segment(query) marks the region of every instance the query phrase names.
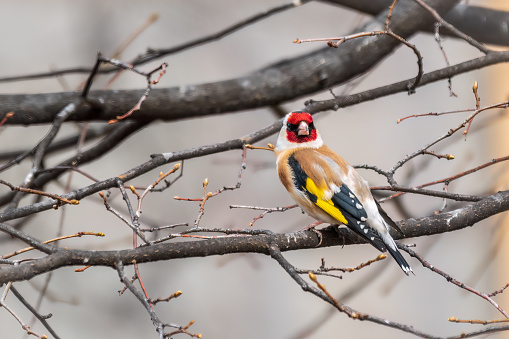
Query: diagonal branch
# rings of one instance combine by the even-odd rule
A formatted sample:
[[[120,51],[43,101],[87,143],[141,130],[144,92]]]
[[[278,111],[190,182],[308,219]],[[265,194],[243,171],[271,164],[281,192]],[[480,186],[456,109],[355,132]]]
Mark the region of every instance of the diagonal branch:
[[[140,121],[159,119],[168,120],[194,117],[275,105],[339,85],[372,68],[393,51],[401,43],[389,37],[381,37],[352,41],[338,50],[326,48],[266,67],[246,76],[214,83],[175,87],[166,89],[154,89],[144,105],[134,118]],[[58,107],[76,98],[80,93],[52,93],[31,95],[10,95],[0,96],[0,112],[14,111],[15,115],[5,124],[22,124],[45,123],[52,121]],[[131,90],[127,91],[91,91],[88,97],[97,99],[88,101],[93,104],[79,108],[72,118],[78,121],[85,120],[100,120],[109,121],[121,112],[128,112],[143,94],[144,90]],[[426,11],[414,2],[403,2],[395,7],[391,23],[391,29],[400,36],[405,38],[415,33],[421,28],[432,24],[434,19]],[[387,15],[385,11],[359,29],[363,31],[380,30],[384,28]],[[456,4],[457,0],[430,0],[426,2],[441,14]],[[214,102],[209,101],[211,97],[215,98]]]
[[[507,38],[507,27],[509,20],[509,12],[485,7],[476,6],[460,3],[444,15],[444,19],[464,33],[470,36],[474,39],[483,43],[505,46],[509,46],[509,41]],[[321,2],[334,4],[344,6],[357,11],[374,16],[390,6],[393,0],[320,0]],[[432,26],[427,26],[422,30],[434,34]],[[444,32],[445,35],[456,36],[452,33]]]

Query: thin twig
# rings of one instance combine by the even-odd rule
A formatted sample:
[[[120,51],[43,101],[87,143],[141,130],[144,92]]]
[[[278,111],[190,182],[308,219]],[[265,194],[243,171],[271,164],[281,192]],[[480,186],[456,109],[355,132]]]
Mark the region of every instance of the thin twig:
[[[104,233],[100,232],[96,233],[92,232],[78,232],[78,233],[70,235],[64,236],[59,237],[42,242],[44,244],[46,244],[66,239],[68,239],[76,237],[81,237],[85,235],[91,235],[100,237],[104,237],[105,235]],[[8,259],[12,257],[29,251],[35,249],[35,247],[31,246],[5,255],[0,257],[2,259]]]
[[[184,160],[183,160],[179,163],[181,164],[180,168],[180,172],[179,175],[172,180],[168,181],[169,180],[164,179],[165,186],[164,186],[160,188],[152,188],[151,192],[162,192],[170,187],[176,182],[183,177],[184,169]]]
[[[474,81],[474,83],[472,87],[472,90],[474,94],[475,99],[476,111],[480,110],[480,98],[478,94],[478,85],[477,81]],[[473,121],[473,116],[468,123],[467,127],[463,133],[464,136],[465,134],[465,139],[469,131]]]
[[[412,115],[397,119],[397,124],[398,124],[407,119],[412,118],[427,116],[438,116],[450,114],[460,113],[472,111],[475,111],[475,109],[465,109],[461,110],[457,110],[444,112],[432,112],[421,114]]]
[[[110,124],[115,123],[128,117],[136,111],[141,109],[142,104],[148,97],[152,89],[152,85],[157,84],[162,76],[166,73],[167,64],[163,62],[163,64],[154,70],[146,74],[147,86],[144,93],[139,100],[129,111],[122,115],[118,116],[114,119],[107,122]],[[160,70],[161,71],[158,77],[154,80],[151,79],[153,73]],[[126,68],[130,70],[135,70],[130,68]]]
[[[413,0],[417,3],[422,7],[432,14],[435,19],[441,26],[445,27],[452,33],[460,38],[464,40],[474,47],[485,54],[488,54],[493,51],[489,49],[482,44],[477,41],[470,36],[462,32],[448,22],[443,19],[438,12],[421,0]]]
[[[395,6],[399,0],[394,0],[392,4],[390,5],[389,10],[385,24],[385,30],[388,31],[389,29],[390,20],[392,19],[392,16],[394,9]]]
[[[457,127],[449,130],[444,134],[428,144],[422,148],[406,156],[400,160],[389,170],[388,175],[389,173],[388,179],[391,185],[396,184],[393,178],[393,174],[402,166],[407,162],[419,155],[423,153],[423,151],[427,150],[431,147],[443,140],[451,136],[458,131],[463,128],[476,116],[482,112],[490,109],[497,108],[507,108],[509,105],[509,100],[504,102],[495,104],[484,107],[476,110],[466,119]]]
[[[164,174],[161,172],[157,180],[146,188],[144,192],[141,195],[137,196],[138,200],[138,207],[136,213],[135,213],[138,218],[140,217],[142,212],[141,209],[142,202],[147,193],[153,189],[156,186],[163,180],[171,174],[175,172],[181,167],[181,163],[178,163],[174,165],[174,166],[171,170]],[[134,187],[131,186],[131,191],[135,192]]]
[[[218,190],[214,192],[207,192],[207,187],[209,183],[208,177],[202,183],[204,190],[204,194],[203,198],[182,198],[178,196],[173,197],[175,200],[184,201],[200,201],[200,208],[199,213],[194,223],[193,229],[199,229],[199,224],[205,212],[205,204],[209,198],[216,196],[227,190],[235,190],[241,188],[242,176],[243,171],[246,167],[247,148],[242,146],[242,161],[236,183],[234,186],[225,186]]]
[[[116,265],[117,272],[121,280],[124,284],[130,291],[142,304],[150,316],[153,323],[156,327],[156,329],[161,339],[165,336],[163,332],[165,327],[172,327],[177,329],[177,333],[176,331],[175,334],[180,333],[185,333],[193,337],[201,338],[201,334],[194,334],[187,331],[194,321],[186,326],[182,326],[174,324],[163,323],[154,311],[150,302],[148,298],[135,287],[129,279],[125,276],[123,264],[119,261]]]
[[[28,335],[32,335],[37,337],[38,338],[43,339],[47,339],[47,335],[39,335],[33,332],[28,325],[24,323],[20,317],[6,304],[5,300],[9,291],[10,290],[12,286],[12,282],[9,282],[5,287],[4,291],[0,299],[0,306],[2,307],[10,313],[16,320],[20,324],[22,328]]]
[[[45,192],[33,189],[26,188],[17,186],[15,186],[1,179],[0,180],[0,184],[2,184],[9,187],[12,191],[17,191],[19,192],[33,194],[48,197],[58,201],[56,205],[55,203],[55,208],[63,204],[68,204],[75,205],[79,204],[79,200],[73,199],[69,200],[58,195]]]
[[[500,289],[489,294],[487,295],[490,297],[496,296],[496,295],[505,292],[503,291],[509,287],[509,283],[507,284],[503,287]]]
[[[439,269],[432,265],[417,253],[406,246],[399,244],[398,247],[402,249],[408,253],[413,257],[420,261],[423,266],[445,278],[449,282],[478,296],[487,301],[495,307],[500,313],[504,315],[504,317],[509,318],[509,316],[489,295],[482,292],[478,291],[455,279],[443,271]]]
[[[110,212],[117,217],[132,229],[145,243],[149,243],[145,236],[139,229],[136,225],[133,224],[125,218],[117,211],[112,207],[111,206],[108,201],[106,195],[105,195],[101,192],[98,193],[103,200],[106,210]]]
[[[230,205],[229,207],[230,209],[239,208],[245,209],[260,210],[264,211],[263,213],[253,219],[249,224],[249,226],[253,226],[254,223],[258,220],[262,218],[266,215],[270,213],[277,212],[284,212],[290,209],[292,209],[297,207],[299,206],[295,204],[295,205],[280,207],[271,208],[254,206],[234,205]]]
[[[183,226],[187,226],[190,224],[186,223],[176,223],[178,224],[167,225],[165,226],[153,227],[149,229],[144,229],[140,228],[140,231],[143,232],[154,232],[159,231],[165,229],[179,227]]]
[[[435,22],[435,41],[436,41],[441,52],[443,56],[447,67],[450,67],[450,63],[444,48],[443,47],[441,38],[440,33],[440,29],[441,25],[438,21],[436,24]],[[448,83],[449,93],[451,97],[457,97],[457,94],[453,92],[452,85],[452,79],[450,76],[448,79]]]
[[[136,66],[153,61],[159,58],[169,55],[189,50],[189,49],[202,46],[209,43],[219,40],[248,26],[263,20],[273,15],[305,4],[312,0],[300,0],[296,1],[292,1],[282,4],[240,21],[224,29],[212,34],[170,48],[162,49],[149,49],[146,53],[135,58],[130,64]],[[0,82],[22,81],[31,80],[77,73],[83,73],[90,74],[92,70],[88,67],[73,67],[49,72],[45,72],[16,76],[0,78]],[[117,71],[118,69],[114,67],[110,67],[98,71],[99,74],[105,74]]]
[[[269,250],[271,257],[277,261],[278,263],[290,276],[305,292],[309,292],[334,306],[339,311],[347,315],[352,319],[369,321],[381,325],[393,328],[405,332],[410,333],[423,338],[436,338],[436,337],[417,330],[414,327],[390,321],[390,320],[380,318],[367,314],[359,312],[349,307],[334,299],[322,290],[315,288],[309,284],[296,272],[294,267],[283,257],[279,248],[276,244],[272,243],[269,246]]]
[[[125,275],[124,270],[123,264],[119,261],[116,266],[117,272],[120,279],[124,284],[130,291],[141,303],[149,314],[152,321],[155,326],[160,338],[164,337],[163,336],[163,332],[164,328],[163,324],[157,315],[152,308],[146,297],[137,289]],[[174,325],[178,328],[180,326]]]
[[[51,313],[47,315],[42,315],[24,299],[22,295],[13,287],[15,286],[11,286],[10,290],[23,305],[30,311],[51,334],[55,339],[59,339],[60,338],[46,320],[49,319],[52,315]]]
[[[179,290],[168,297],[166,298],[159,298],[155,300],[153,300],[149,299],[149,303],[152,305],[155,305],[160,302],[168,302],[173,299],[177,298],[183,294],[183,292]]]
[[[355,267],[349,268],[325,267],[325,260],[323,257],[321,260],[321,264],[319,268],[315,270],[295,269],[297,273],[302,274],[309,274],[311,273],[315,275],[322,275],[342,279],[342,276],[328,273],[336,271],[344,273],[349,273],[357,271],[372,264],[373,263],[384,259],[388,256],[381,254],[374,259],[363,263]]]
[[[455,317],[451,317],[447,320],[450,322],[461,323],[479,324],[486,325],[496,323],[504,323],[509,322],[509,319],[486,320],[466,320],[458,319]]]
[[[496,158],[488,162],[452,176],[423,184],[414,187],[417,189],[419,189],[430,186],[443,183],[449,183],[453,181],[461,178],[468,175],[476,172],[485,168],[501,162],[509,160],[509,155],[504,157]],[[404,192],[397,193],[388,197],[381,199],[381,201],[389,200],[407,193],[408,192],[402,191]],[[375,187],[372,189],[386,189],[390,190],[394,187],[389,187],[382,188],[384,187]]]
[[[378,31],[362,32],[340,37],[326,38],[302,39],[296,39],[292,42],[299,44],[306,42],[313,42],[326,41],[329,47],[338,48],[342,44],[347,41],[363,37],[385,35],[397,40],[401,43],[408,47],[413,51],[417,58],[418,69],[418,73],[414,80],[413,84],[409,85],[408,90],[409,94],[414,93],[422,78],[424,72],[421,53],[419,51],[416,46],[410,43],[405,39],[389,29],[389,23],[394,7],[398,0],[395,0],[391,5],[386,22],[384,31]],[[336,41],[338,42],[331,42]]]

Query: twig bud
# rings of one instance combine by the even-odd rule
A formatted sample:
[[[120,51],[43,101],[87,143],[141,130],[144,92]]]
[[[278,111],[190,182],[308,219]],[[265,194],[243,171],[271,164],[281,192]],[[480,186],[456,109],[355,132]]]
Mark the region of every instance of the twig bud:
[[[207,186],[209,182],[208,178],[206,178],[203,182],[203,187],[206,187]]]
[[[475,81],[474,82],[472,89],[475,94],[477,94],[478,87],[478,83],[479,82]]]

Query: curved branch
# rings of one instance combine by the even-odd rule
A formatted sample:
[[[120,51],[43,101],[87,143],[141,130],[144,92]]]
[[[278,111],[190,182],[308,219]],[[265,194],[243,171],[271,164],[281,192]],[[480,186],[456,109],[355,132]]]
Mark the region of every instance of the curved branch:
[[[118,186],[117,181],[126,182],[160,166],[169,163],[236,149],[242,149],[244,145],[256,142],[278,131],[281,128],[282,118],[274,123],[260,130],[254,132],[242,138],[233,139],[220,143],[200,147],[187,150],[161,154],[152,155],[152,159],[131,169],[117,177],[110,178],[79,189],[60,196],[69,200],[79,200],[92,194],[114,187]],[[3,212],[0,212],[0,222],[20,218],[53,208],[55,201],[51,199],[44,201]],[[39,187],[54,179],[69,169],[61,164],[55,171],[38,175],[33,182],[34,186]],[[127,120],[118,129],[121,135],[118,138],[122,139],[139,128],[144,124],[134,121]],[[82,153],[78,163],[82,164],[93,157],[97,155],[97,150],[89,150]],[[102,154],[110,150],[112,146],[107,143],[103,140],[97,147],[101,150]],[[12,194],[8,193],[0,198],[0,205],[7,203],[12,199]],[[72,161],[77,161],[74,157],[62,163],[68,165],[75,166]],[[112,141],[119,142],[116,138],[111,138]]]
[[[126,121],[117,125],[115,129],[113,130],[96,145],[87,150],[76,155],[62,162],[55,169],[37,173],[37,175],[32,181],[30,185],[31,188],[41,188],[47,183],[75,167],[82,165],[97,159],[110,151],[120,144],[124,140],[146,125],[145,123],[136,121]],[[7,193],[7,194],[0,196],[0,206],[8,203],[12,200],[15,193]],[[3,214],[0,212],[0,220]]]
[[[509,46],[509,41],[507,37],[507,28],[509,24],[509,12],[476,6],[462,4],[458,4],[444,15],[444,19],[453,25],[462,32],[483,43],[505,46]],[[344,6],[373,16],[384,10],[392,4],[393,0],[319,0],[323,2]],[[434,34],[434,28],[430,26],[424,28],[425,31]],[[442,34],[447,35],[446,30]]]
[[[298,95],[293,85],[268,88],[269,84],[274,82],[274,78],[254,75],[247,77],[209,84],[178,88],[154,89],[142,107],[130,120],[145,121],[162,120],[167,121],[232,112],[277,104],[283,101],[279,94],[285,90],[285,100],[295,99]],[[15,115],[8,120],[13,125],[26,125],[52,122],[55,115],[67,102],[74,100],[79,96],[80,92],[57,93],[24,95],[0,95],[0,111],[7,112],[14,107],[18,108]],[[90,96],[96,99],[93,105],[83,105],[69,120],[85,121],[90,120],[98,120],[107,121],[115,117],[119,111],[128,111],[139,99],[145,90],[126,90],[124,91],[91,91]],[[333,109],[335,110],[396,93],[406,92],[414,79],[409,79],[354,94],[323,101],[310,101],[306,103],[306,110],[312,113]],[[488,55],[430,72],[424,74],[418,87],[474,70],[509,61],[509,51],[493,52]],[[257,86],[251,81],[253,77],[257,78],[262,87]],[[279,73],[275,65],[274,68],[267,69],[267,74],[271,72]],[[211,97],[215,98],[212,106],[210,101]]]
[[[364,242],[360,237],[346,229],[342,233],[342,237],[338,237],[335,231],[329,228],[322,231],[322,239],[321,243],[315,233],[309,231],[284,234],[276,234],[269,232],[265,234],[234,237],[227,237],[203,240],[173,243],[166,243],[123,250],[113,251],[88,251],[84,250],[56,249],[52,250],[48,256],[14,266],[2,268],[0,272],[0,284],[15,281],[27,280],[37,275],[52,271],[65,266],[86,265],[115,267],[116,263],[120,261],[125,265],[155,261],[228,254],[235,253],[258,253],[269,255],[269,247],[272,242],[283,251],[355,244],[359,244]],[[397,223],[405,234],[405,238],[417,237],[459,230],[477,223],[489,217],[509,209],[509,191],[502,191],[487,197],[480,201],[456,210],[417,219],[408,219]],[[394,238],[402,238],[398,233],[393,233]],[[0,228],[4,229],[7,225],[0,224]]]
[[[141,109],[131,118],[141,121],[160,119],[166,120],[179,119],[275,105],[323,90],[342,83],[365,72],[378,63],[398,46],[399,42],[389,37],[375,37],[350,42],[339,49],[326,48],[272,65],[247,76],[213,83],[153,90]],[[6,123],[27,125],[37,123],[50,123],[65,104],[74,100],[81,94],[77,92],[27,95],[8,95],[0,96],[0,112],[16,112]],[[132,90],[128,91],[91,91],[88,98],[96,98],[92,105],[81,108],[70,118],[76,120],[112,120],[119,112],[126,112],[136,103],[143,94],[143,90]],[[415,2],[404,2],[395,7],[391,23],[391,29],[400,36],[407,37],[433,22],[433,18]],[[359,30],[366,31],[383,30],[387,15],[385,11]],[[458,0],[430,0],[426,2],[440,13],[447,12]]]
[[[329,293],[324,290],[313,287],[302,278],[296,271],[295,267],[288,262],[282,255],[278,247],[271,243],[269,247],[271,257],[279,263],[280,265],[303,290],[311,293],[334,306],[339,311],[348,315],[351,319],[355,319],[364,321],[368,321],[405,332],[413,334],[416,336],[429,339],[437,339],[440,338],[420,331],[411,326],[395,322],[368,314],[362,313],[334,299]]]
[[[218,32],[210,34],[200,38],[169,48],[156,49],[148,48],[147,52],[135,58],[135,59],[129,63],[133,66],[137,66],[157,59],[169,55],[188,50],[194,47],[201,46],[221,39],[261,20],[265,19],[273,15],[289,9],[303,5],[312,0],[301,0],[299,1],[294,1],[271,8],[232,25]],[[78,67],[70,68],[47,72],[18,76],[4,77],[0,78],[0,82],[31,80],[43,78],[82,73],[95,73],[94,68]],[[118,67],[105,67],[95,72],[99,74],[106,74],[118,71]]]
[[[367,101],[372,100],[395,93],[404,92],[408,90],[408,86],[412,83],[413,79],[409,79],[395,83],[358,93],[345,96],[337,97],[333,99],[321,101],[313,101],[311,100],[306,103],[306,112],[314,113],[332,109],[334,110]],[[418,87],[434,82],[445,79],[477,69],[496,64],[509,61],[509,51],[493,52],[485,56],[467,61],[462,63],[423,74]]]
[[[509,42],[507,38],[507,27],[509,23],[509,12],[462,4],[458,4],[445,14],[444,18],[461,31],[482,43],[508,46]],[[130,63],[136,66],[164,56],[176,53],[219,39],[259,20],[287,9],[298,6],[307,2],[307,1],[295,1],[290,4],[286,4],[270,9],[231,26],[217,33],[170,48],[156,50],[150,49]],[[320,0],[322,1],[345,6],[367,14],[376,15],[391,5],[392,0]],[[31,80],[73,74],[90,73],[93,69],[85,67],[74,67],[55,71],[0,78],[0,82]],[[113,72],[117,69],[112,67],[98,72],[102,74]],[[422,30],[434,34],[433,28],[426,26]],[[447,35],[447,30],[442,34]]]

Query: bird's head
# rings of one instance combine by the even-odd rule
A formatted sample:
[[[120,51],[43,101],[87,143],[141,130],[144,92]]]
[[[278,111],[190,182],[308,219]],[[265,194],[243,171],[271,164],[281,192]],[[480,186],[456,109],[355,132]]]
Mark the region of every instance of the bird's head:
[[[277,142],[276,149],[284,149],[304,147],[317,148],[323,145],[323,142],[314,125],[312,116],[308,113],[300,111],[295,111],[286,115]]]

